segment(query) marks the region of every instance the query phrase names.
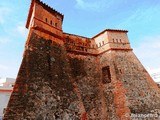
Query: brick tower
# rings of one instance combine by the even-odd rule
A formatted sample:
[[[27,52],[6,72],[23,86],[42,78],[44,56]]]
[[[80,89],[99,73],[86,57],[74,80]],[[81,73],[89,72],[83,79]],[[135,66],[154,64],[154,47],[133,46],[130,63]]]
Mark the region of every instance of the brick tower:
[[[50,7],[39,0],[32,0],[26,25],[29,30],[29,32],[25,47],[23,59],[16,81],[13,92],[10,98],[3,120],[129,120],[134,119],[129,115],[136,114],[143,114],[154,113],[156,111],[160,110],[160,91],[157,86],[134,54],[131,47],[128,39],[126,30],[119,30],[107,29],[93,37],[89,38],[68,33],[64,33],[62,29],[63,15]]]

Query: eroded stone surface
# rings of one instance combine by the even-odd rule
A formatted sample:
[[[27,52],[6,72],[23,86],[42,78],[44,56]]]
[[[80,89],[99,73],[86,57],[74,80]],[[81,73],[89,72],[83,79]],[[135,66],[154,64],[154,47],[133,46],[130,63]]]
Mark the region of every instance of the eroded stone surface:
[[[140,118],[129,117],[134,114],[153,114],[160,115],[160,90],[149,75],[145,69],[138,60],[132,51],[127,36],[127,31],[123,30],[115,30],[107,29],[92,38],[84,37],[66,33],[63,33],[62,28],[63,15],[47,6],[38,0],[33,0],[31,6],[26,26],[29,28],[29,33],[25,48],[23,59],[17,78],[14,89],[4,116],[3,120],[132,120],[136,120]],[[155,118],[148,117],[144,120],[151,120]],[[51,24],[48,20],[53,20]],[[56,25],[52,23],[58,21]],[[154,119],[158,120],[159,118]]]

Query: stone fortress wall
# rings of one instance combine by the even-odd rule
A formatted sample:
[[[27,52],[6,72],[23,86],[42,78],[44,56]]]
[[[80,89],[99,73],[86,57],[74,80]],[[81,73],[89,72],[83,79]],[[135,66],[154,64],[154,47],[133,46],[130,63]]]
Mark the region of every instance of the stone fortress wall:
[[[134,54],[131,47],[128,39],[126,30],[119,30],[107,29],[93,37],[89,38],[68,33],[64,33],[62,29],[63,15],[43,3],[39,0],[32,0],[26,26],[29,30],[29,32],[25,47],[23,59],[9,103],[4,116],[3,120],[23,120],[27,119],[32,120],[97,120],[128,120],[135,119],[130,117],[131,113],[138,114],[144,114],[155,113],[154,111],[160,110],[160,90],[151,78],[148,73]],[[147,118],[146,119],[151,120],[151,118]]]

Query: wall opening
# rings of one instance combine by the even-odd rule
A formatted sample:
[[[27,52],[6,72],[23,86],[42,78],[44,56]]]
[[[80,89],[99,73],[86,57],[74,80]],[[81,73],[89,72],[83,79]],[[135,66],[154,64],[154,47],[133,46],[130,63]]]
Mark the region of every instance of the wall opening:
[[[50,22],[51,26],[52,24],[52,19]]]
[[[102,69],[102,82],[103,84],[110,83],[111,82],[111,78],[110,67],[108,66],[104,67]]]
[[[117,44],[119,42],[117,38],[116,40]]]
[[[3,115],[5,113],[6,109],[7,108],[3,108]]]
[[[46,17],[45,21],[47,22],[48,21]]]
[[[70,39],[68,35],[66,38],[66,42],[69,43],[70,41]]]
[[[59,26],[57,25],[59,24],[55,23],[55,27]]]

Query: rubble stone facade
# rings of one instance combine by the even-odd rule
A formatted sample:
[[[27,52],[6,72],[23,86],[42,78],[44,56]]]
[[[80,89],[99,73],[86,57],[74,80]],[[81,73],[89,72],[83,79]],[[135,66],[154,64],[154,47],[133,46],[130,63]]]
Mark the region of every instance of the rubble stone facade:
[[[67,33],[64,33],[62,29],[63,15],[39,0],[32,0],[26,25],[29,30],[28,38],[26,42],[24,54],[22,62],[16,81],[13,92],[10,98],[3,120],[133,120],[137,118],[131,118],[131,114],[143,114],[154,113],[160,109],[160,90],[137,58],[133,52],[128,39],[126,30],[119,30],[107,29],[93,37],[89,38]],[[153,118],[145,118],[150,120]]]

